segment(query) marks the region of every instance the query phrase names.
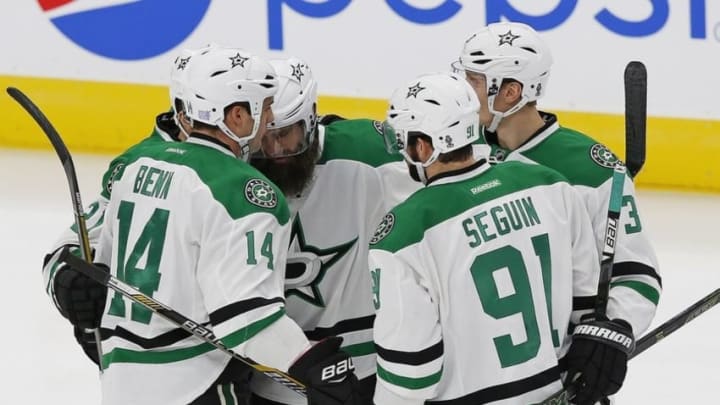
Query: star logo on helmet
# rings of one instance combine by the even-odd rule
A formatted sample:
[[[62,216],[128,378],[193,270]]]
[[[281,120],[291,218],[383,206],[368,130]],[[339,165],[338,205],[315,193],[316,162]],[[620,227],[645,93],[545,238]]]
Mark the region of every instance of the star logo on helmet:
[[[417,96],[419,92],[426,89],[425,87],[420,86],[420,82],[408,88],[408,92],[406,98],[410,98],[411,96],[417,98]]]
[[[231,61],[231,67],[233,68],[237,66],[245,67],[245,62],[250,59],[248,57],[244,57],[238,53],[236,55],[229,58]]]
[[[185,58],[178,58],[180,59],[176,61],[177,65],[177,70],[184,70],[186,67],[191,57],[187,57]]]
[[[499,43],[498,45],[500,46],[504,44],[513,45],[513,41],[519,38],[521,36],[517,35],[514,35],[510,29],[507,33],[500,35],[499,36]]]
[[[301,77],[305,75],[302,68],[305,66],[299,63],[296,65],[292,65],[292,71],[291,75],[297,79],[299,81],[301,81]]]

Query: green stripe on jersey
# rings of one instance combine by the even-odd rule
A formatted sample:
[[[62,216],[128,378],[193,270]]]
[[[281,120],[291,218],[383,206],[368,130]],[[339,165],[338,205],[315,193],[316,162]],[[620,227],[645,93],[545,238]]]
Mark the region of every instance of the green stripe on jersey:
[[[236,405],[236,402],[233,393],[233,384],[231,383],[229,384],[223,384],[222,387],[222,393],[224,400],[224,405]]]
[[[137,150],[129,160],[128,165],[143,157],[182,166],[186,166],[195,172],[203,183],[207,185],[216,201],[223,205],[230,216],[234,219],[257,213],[268,213],[274,215],[280,224],[286,224],[290,217],[290,213],[283,194],[269,179],[249,164],[234,157],[220,152],[210,147],[199,144],[189,143],[166,143],[151,145]],[[250,203],[246,194],[249,182],[255,179],[262,180],[259,185],[265,187],[276,200],[276,205],[266,208]]]
[[[186,360],[209,352],[217,348],[209,343],[205,342],[197,345],[179,349],[174,349],[162,351],[156,350],[141,351],[121,348],[116,348],[102,356],[102,368],[106,369],[113,363],[130,363],[153,364],[162,364]],[[272,314],[232,333],[220,340],[226,345],[231,348],[236,346],[248,340],[283,316],[285,313],[284,308]]]
[[[627,281],[620,281],[611,283],[611,288],[620,287],[624,287],[629,288],[635,291],[656,305],[659,303],[660,293],[656,289],[649,285],[645,283],[638,281],[629,280]]]
[[[392,373],[384,369],[378,363],[377,368],[377,376],[391,384],[408,389],[422,389],[433,385],[439,382],[442,375],[442,369],[435,373],[425,377],[416,378],[403,376]]]
[[[608,167],[596,162],[593,158],[593,153],[609,153],[608,149],[602,148],[593,150],[593,146],[598,145],[597,141],[581,133],[568,128],[561,127],[540,143],[529,150],[520,153],[526,157],[539,164],[556,170],[568,179],[572,185],[582,185],[596,188],[611,178],[613,173],[613,166]],[[607,161],[616,159],[615,155]]]
[[[342,347],[341,346],[341,350],[353,357],[356,357],[373,354],[376,352],[374,342],[370,341],[372,342],[367,342],[350,345]]]
[[[367,119],[353,119],[336,121],[325,127],[323,150],[318,164],[324,164],[330,161],[339,159],[357,161],[375,167],[389,163],[403,160],[402,156],[389,154],[386,150],[380,122]]]
[[[482,174],[463,181],[429,186],[418,191],[412,195],[404,202],[393,209],[389,215],[394,215],[394,223],[386,236],[373,245],[371,241],[371,249],[378,249],[394,252],[422,240],[425,232],[436,225],[452,218],[472,208],[509,194],[539,186],[545,186],[568,181],[555,171],[542,166],[515,162],[505,162],[505,163],[491,167]]]

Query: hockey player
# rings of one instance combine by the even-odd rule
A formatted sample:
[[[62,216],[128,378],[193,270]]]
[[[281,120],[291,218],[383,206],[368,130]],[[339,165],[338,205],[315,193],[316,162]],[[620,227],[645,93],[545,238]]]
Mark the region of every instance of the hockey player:
[[[370,261],[376,316],[374,335],[378,355],[376,405],[434,404],[525,404],[538,402],[562,387],[556,349],[569,341],[617,355],[619,368],[627,351],[610,339],[590,339],[583,335],[567,336],[570,321],[583,324],[573,310],[571,297],[591,294],[597,287],[599,264],[590,220],[579,195],[558,172],[539,166],[514,162],[491,167],[485,160],[474,161],[472,144],[479,136],[478,100],[471,86],[459,75],[444,73],[422,76],[394,92],[388,113],[386,137],[404,156],[413,175],[427,185],[385,216],[371,241]],[[587,326],[603,327],[632,341],[632,335],[621,320],[599,325],[591,321]]]
[[[465,74],[467,80],[473,87],[481,102],[480,120],[485,127],[482,140],[491,146],[493,158],[502,161],[520,161],[547,166],[563,174],[581,194],[591,218],[599,253],[604,243],[606,222],[611,188],[613,168],[618,159],[608,148],[582,133],[560,126],[555,115],[537,110],[536,102],[545,94],[552,61],[551,53],[536,31],[524,24],[504,22],[491,24],[466,39],[459,61],[452,65]],[[628,176],[624,185],[620,233],[615,251],[615,260],[607,317],[627,319],[636,335],[642,334],[649,326],[654,316],[661,292],[661,282],[656,257],[642,222],[632,180]],[[573,352],[566,359],[568,368],[583,370],[588,380],[579,382],[588,386],[602,385],[588,365],[600,361],[597,357],[592,361],[586,356]],[[574,296],[575,310],[589,310],[595,306],[594,293],[589,296]]]
[[[368,244],[375,227],[389,209],[420,186],[407,176],[407,169],[401,157],[389,155],[385,150],[379,122],[365,119],[345,120],[334,117],[319,125],[316,112],[317,84],[307,64],[298,58],[271,61],[278,74],[280,83],[273,110],[275,118],[263,142],[262,153],[253,156],[251,163],[278,185],[287,197],[291,211],[292,233],[288,262],[288,278],[286,287],[287,313],[302,327],[309,340],[317,341],[334,334],[344,337],[343,350],[352,355],[358,377],[361,381],[367,404],[371,404],[375,381],[375,351],[372,339],[374,313],[369,275],[367,271]],[[260,397],[255,398],[253,404],[305,404],[291,392],[267,381],[253,379],[253,389]]]
[[[354,393],[357,382],[346,354],[338,351],[341,338],[326,339],[311,347],[299,327],[285,315],[283,300],[284,265],[290,228],[288,207],[282,195],[265,177],[242,160],[259,147],[268,122],[272,120],[271,104],[278,85],[273,68],[264,60],[240,50],[227,48],[202,51],[187,66],[186,114],[194,126],[187,142],[170,145],[156,144],[130,154],[115,179],[95,260],[110,267],[112,274],[191,318],[209,325],[226,346],[265,365],[286,371],[307,386],[310,404],[355,404]],[[103,341],[102,378],[103,404],[221,404],[247,401],[247,390],[238,390],[248,379],[249,369],[181,329],[115,293],[108,297],[101,324],[108,335]],[[326,375],[328,369],[334,370],[332,380]]]
[[[56,259],[64,247],[69,246],[79,253],[77,229],[73,226],[63,232],[50,253],[45,257],[43,270],[44,284],[46,291],[52,299],[61,314],[73,324],[76,339],[86,354],[93,362],[98,363],[98,350],[95,337],[90,330],[98,327],[102,311],[105,305],[107,289],[69,269]],[[183,110],[182,97],[186,67],[192,56],[198,50],[183,50],[172,64],[169,89],[172,111],[162,113],[156,116],[154,129],[150,135],[112,160],[102,179],[101,195],[89,207],[87,214],[88,235],[93,250],[97,243],[104,220],[104,215],[111,191],[112,183],[125,164],[129,156],[149,145],[168,142],[184,141],[191,129]]]

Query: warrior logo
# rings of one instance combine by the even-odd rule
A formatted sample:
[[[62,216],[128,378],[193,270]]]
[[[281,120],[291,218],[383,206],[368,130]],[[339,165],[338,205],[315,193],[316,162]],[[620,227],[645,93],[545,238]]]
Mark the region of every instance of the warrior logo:
[[[606,168],[614,168],[616,164],[620,162],[619,160],[608,148],[601,144],[596,144],[591,147],[590,151],[590,155],[593,161],[599,165]]]
[[[260,179],[252,179],[246,183],[245,190],[245,196],[250,203],[264,208],[273,208],[277,206],[278,200],[277,194],[270,184]]]
[[[395,223],[395,217],[393,213],[388,213],[383,219],[377,228],[374,234],[369,243],[372,245],[376,244],[386,237],[392,230]]]

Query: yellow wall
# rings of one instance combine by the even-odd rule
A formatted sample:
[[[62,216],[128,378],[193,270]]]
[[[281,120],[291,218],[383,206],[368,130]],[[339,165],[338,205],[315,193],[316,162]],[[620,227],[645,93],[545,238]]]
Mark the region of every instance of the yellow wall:
[[[0,76],[0,86],[4,89],[10,86],[17,87],[35,102],[50,120],[63,138],[71,152],[89,152],[118,153],[149,134],[154,124],[154,116],[170,106],[166,87],[9,76]],[[720,163],[716,160],[720,155],[720,121],[649,117],[647,125],[647,158],[645,166],[636,181],[641,186],[702,190],[720,192]],[[0,107],[5,129],[0,135],[0,146],[49,149],[50,143],[28,114],[5,93],[0,98]],[[610,147],[620,156],[624,156],[624,121],[621,115],[559,111],[558,115],[562,125],[584,132]],[[332,113],[351,118],[364,117],[382,119],[387,107],[386,100],[321,96],[319,102],[320,113]]]

